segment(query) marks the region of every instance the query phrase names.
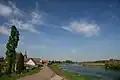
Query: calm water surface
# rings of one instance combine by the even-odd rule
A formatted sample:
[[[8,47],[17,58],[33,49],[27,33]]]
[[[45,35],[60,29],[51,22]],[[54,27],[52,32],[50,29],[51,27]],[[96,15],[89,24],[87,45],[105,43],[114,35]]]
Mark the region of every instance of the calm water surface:
[[[68,64],[70,65],[65,65],[61,67],[63,70],[68,70],[75,74],[85,75],[89,77],[101,77],[102,79],[103,80],[120,80],[120,71],[111,70],[107,70],[103,68],[98,67],[94,67],[82,66],[75,64]],[[101,80],[99,79],[94,79],[95,80]],[[89,79],[89,80],[93,80],[93,79]]]

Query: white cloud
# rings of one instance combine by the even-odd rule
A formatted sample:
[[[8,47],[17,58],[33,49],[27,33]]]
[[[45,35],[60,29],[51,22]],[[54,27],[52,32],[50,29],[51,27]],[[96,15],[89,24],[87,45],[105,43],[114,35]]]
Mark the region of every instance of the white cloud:
[[[12,8],[8,6],[1,4],[0,5],[0,16],[9,16],[12,12]]]
[[[0,5],[0,16],[9,17],[14,17],[18,16],[16,17],[23,16],[23,14],[24,12],[20,10],[20,9],[15,6],[16,5],[11,2],[9,2],[9,5],[1,4]]]
[[[0,3],[0,12],[2,9],[3,11],[1,12],[0,13],[1,15],[0,16],[5,16],[8,17],[6,16],[11,17],[7,20],[9,21],[3,24],[4,25],[7,27],[12,27],[10,26],[14,25],[20,30],[24,30],[34,33],[40,34],[40,33],[37,29],[37,27],[41,25],[42,23],[43,25],[43,22],[42,17],[43,17],[42,13],[39,13],[38,9],[36,12],[36,8],[34,11],[30,12],[25,12],[20,9],[14,4],[11,2],[9,2],[9,6],[3,5],[2,4],[2,8]],[[4,8],[6,9],[4,12]],[[5,12],[7,10],[9,12]]]
[[[89,23],[85,21],[72,21],[74,22],[69,22],[71,23],[67,26],[63,26],[62,28],[69,31],[74,32],[80,33],[85,35],[86,36],[90,36],[97,35],[100,29],[100,28],[97,24]]]
[[[24,41],[24,36],[19,36],[20,40],[19,39],[18,45],[23,45],[24,44],[23,39]]]
[[[23,16],[23,14],[24,12],[18,8],[17,8],[15,4],[14,4],[10,1],[9,0],[9,4],[12,9],[12,12],[14,16]]]
[[[14,25],[18,28],[16,29],[23,30],[27,30],[27,31],[39,34],[41,33],[36,29],[36,25],[35,25],[31,23],[29,23],[29,19],[27,22],[22,20],[14,19],[12,19],[6,24],[10,26]]]
[[[24,43],[20,40],[18,43],[18,45],[23,45]]]
[[[62,28],[68,31],[71,31],[72,33],[72,29],[69,27],[63,26]]]
[[[41,19],[42,17],[42,15],[41,15],[36,12],[32,12],[31,17],[33,18],[29,21],[28,22],[34,25],[39,25],[43,23]]]
[[[1,27],[0,28],[0,34],[7,35],[11,34],[10,33],[10,29],[7,28],[3,26]]]

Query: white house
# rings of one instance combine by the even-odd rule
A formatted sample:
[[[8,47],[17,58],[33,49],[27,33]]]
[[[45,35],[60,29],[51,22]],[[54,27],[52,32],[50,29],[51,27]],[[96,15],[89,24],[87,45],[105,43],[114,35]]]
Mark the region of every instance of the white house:
[[[36,62],[31,58],[25,63],[28,65],[35,66],[36,64]]]
[[[25,67],[36,67],[42,64],[41,63],[40,61],[42,60],[39,58],[27,58],[27,54],[25,52],[24,59],[24,63]]]

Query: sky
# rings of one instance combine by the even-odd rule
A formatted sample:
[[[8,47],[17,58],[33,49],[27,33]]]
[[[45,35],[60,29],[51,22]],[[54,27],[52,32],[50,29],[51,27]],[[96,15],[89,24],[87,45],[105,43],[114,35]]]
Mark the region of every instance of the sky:
[[[18,44],[18,46],[16,50],[17,52],[21,52],[24,54],[25,51],[27,51],[28,57],[36,57],[44,59],[55,60],[66,60],[83,61],[100,60],[113,58],[116,59],[120,59],[120,1],[118,0],[26,0],[26,2],[23,0],[0,0],[0,56],[5,56],[6,47],[5,49],[5,47],[8,40],[8,38],[10,34],[10,29],[12,25],[16,26],[20,33],[20,40]]]

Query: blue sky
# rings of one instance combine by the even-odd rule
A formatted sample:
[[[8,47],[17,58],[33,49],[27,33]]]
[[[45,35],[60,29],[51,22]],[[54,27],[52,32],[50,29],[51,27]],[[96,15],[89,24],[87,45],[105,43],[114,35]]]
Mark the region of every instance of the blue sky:
[[[6,1],[2,0],[4,1],[0,1],[0,56],[5,56],[5,44],[7,43],[8,37],[10,34],[10,28],[12,25],[16,25],[16,26],[20,32],[20,39],[18,48],[16,50],[19,52],[23,52],[23,54],[26,49],[29,57],[39,57],[45,59],[49,59],[64,60],[69,59],[77,61],[82,61],[95,60],[106,59],[115,58],[119,59],[120,57],[120,4],[119,6],[120,2],[119,0],[67,0],[29,0],[25,2],[24,1],[24,0],[19,1],[19,0]]]

